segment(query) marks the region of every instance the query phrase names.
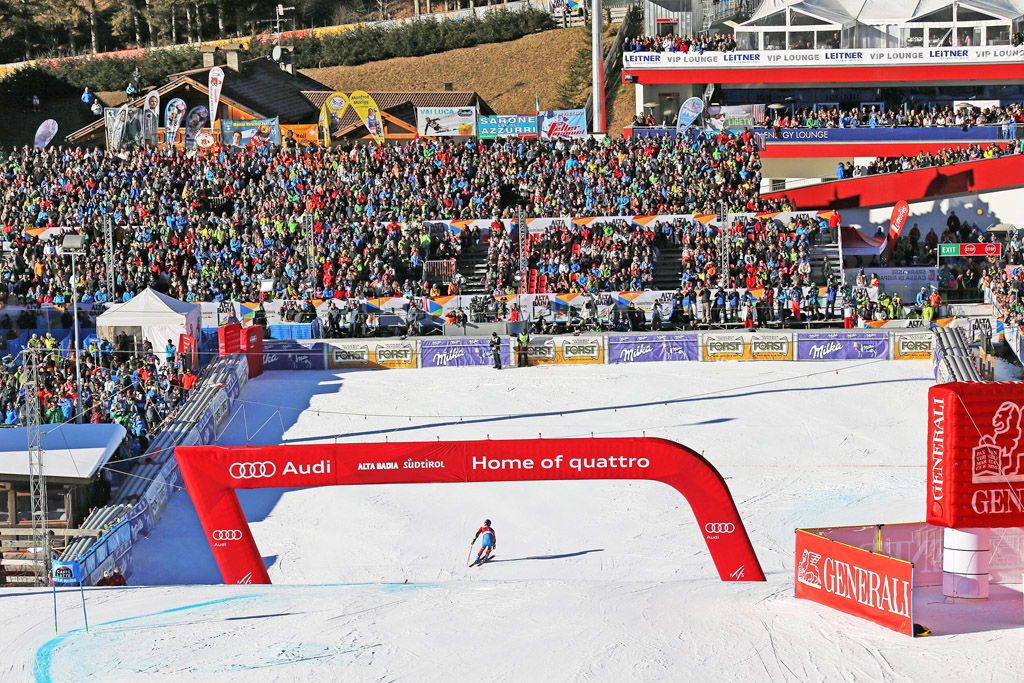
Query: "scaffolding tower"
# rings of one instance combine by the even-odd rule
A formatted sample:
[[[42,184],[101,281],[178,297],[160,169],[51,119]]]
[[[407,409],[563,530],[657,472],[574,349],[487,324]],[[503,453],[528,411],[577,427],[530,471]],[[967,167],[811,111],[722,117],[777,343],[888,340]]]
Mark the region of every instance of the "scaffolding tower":
[[[48,584],[50,555],[49,540],[47,529],[47,497],[44,464],[45,453],[41,444],[42,415],[39,399],[39,380],[38,365],[41,359],[39,355],[40,349],[36,347],[26,347],[23,351],[23,363],[26,406],[25,414],[28,436],[29,470],[31,504],[32,548],[30,552],[35,585],[44,586]]]

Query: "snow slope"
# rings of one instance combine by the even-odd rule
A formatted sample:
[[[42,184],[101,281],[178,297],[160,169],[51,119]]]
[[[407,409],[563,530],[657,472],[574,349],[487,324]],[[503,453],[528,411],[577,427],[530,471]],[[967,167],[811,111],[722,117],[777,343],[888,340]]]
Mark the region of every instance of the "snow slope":
[[[1018,653],[1021,593],[1001,586],[987,604],[942,604],[941,595],[925,595],[914,608],[938,637],[914,640],[792,597],[794,527],[917,521],[924,516],[925,396],[931,382],[929,362],[864,362],[820,363],[670,363],[581,367],[270,373],[247,384],[221,445],[305,442],[658,435],[701,451],[726,477],[767,576],[767,583],[721,584],[686,501],[669,487],[653,482],[552,482],[344,487],[240,492],[240,498],[275,586],[223,586],[187,493],[174,495],[159,527],[137,552],[134,584],[154,587],[87,591],[92,629],[81,633],[81,610],[74,592],[58,596],[62,634],[53,638],[51,595],[32,591],[0,592],[6,639],[0,640],[0,681],[159,680],[246,681],[456,681],[470,676],[483,681],[870,680],[1002,680],[1024,672],[1024,657]],[[470,538],[486,516],[493,520],[499,542],[496,560],[482,568],[466,568]]]

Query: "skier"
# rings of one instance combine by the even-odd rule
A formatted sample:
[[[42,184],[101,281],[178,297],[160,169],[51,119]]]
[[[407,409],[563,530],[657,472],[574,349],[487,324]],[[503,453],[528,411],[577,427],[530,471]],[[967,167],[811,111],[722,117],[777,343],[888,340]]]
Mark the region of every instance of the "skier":
[[[496,539],[494,530],[491,527],[491,522],[488,518],[475,535],[471,544],[475,544],[477,538],[482,536],[482,546],[478,552],[477,561],[473,564],[481,564],[489,560],[492,552],[496,549]]]

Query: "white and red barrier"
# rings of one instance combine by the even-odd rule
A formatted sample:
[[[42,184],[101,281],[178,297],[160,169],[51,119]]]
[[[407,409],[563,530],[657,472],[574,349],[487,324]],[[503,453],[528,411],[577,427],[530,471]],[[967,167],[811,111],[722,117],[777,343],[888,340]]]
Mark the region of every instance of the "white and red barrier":
[[[178,447],[174,455],[224,580],[228,584],[271,582],[238,500],[236,489],[380,484],[609,479],[635,479],[660,481],[673,487],[689,501],[722,581],[762,581],[766,580],[725,481],[710,463],[692,450],[670,441],[651,438],[573,439],[399,443],[282,445],[254,448]]]

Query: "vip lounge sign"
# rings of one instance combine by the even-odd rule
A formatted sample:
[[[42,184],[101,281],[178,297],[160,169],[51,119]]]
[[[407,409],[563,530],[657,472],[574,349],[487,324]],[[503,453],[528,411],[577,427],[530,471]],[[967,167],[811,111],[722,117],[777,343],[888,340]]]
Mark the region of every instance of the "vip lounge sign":
[[[1001,243],[966,243],[962,244],[954,243],[945,243],[939,245],[939,257],[979,256],[988,257],[1000,256],[1002,252],[1002,247]]]
[[[1023,382],[956,383],[934,385],[929,389],[928,482],[927,521],[933,525],[956,528],[984,527],[995,528],[1024,526],[1024,388]]]
[[[870,621],[913,637],[912,599],[913,564],[909,562],[834,541],[803,530],[796,530],[796,567],[795,596],[799,599],[807,599]]]

